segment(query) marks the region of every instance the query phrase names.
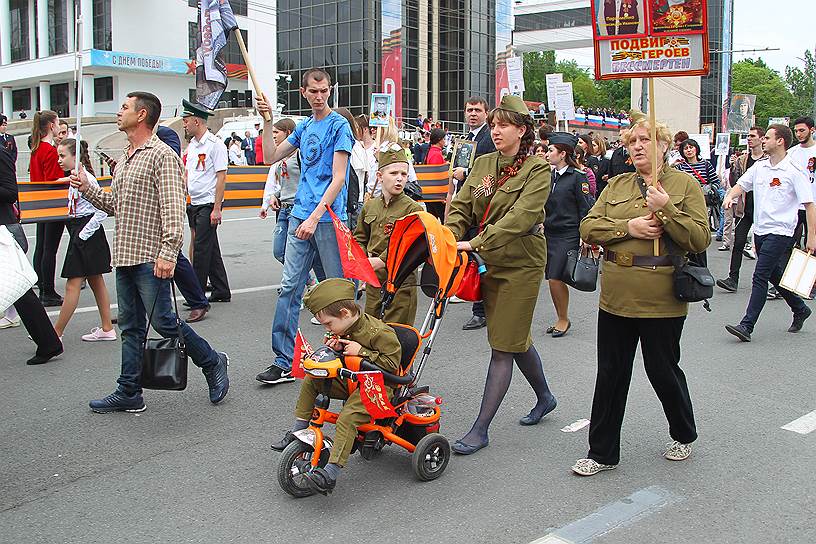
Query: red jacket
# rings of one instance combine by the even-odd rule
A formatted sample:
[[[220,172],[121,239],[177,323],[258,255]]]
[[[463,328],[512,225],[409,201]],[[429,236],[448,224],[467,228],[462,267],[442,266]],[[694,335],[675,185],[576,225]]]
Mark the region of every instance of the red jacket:
[[[442,154],[441,148],[435,145],[431,145],[428,152],[425,162],[426,165],[435,165],[444,164],[445,162],[444,158]]]
[[[264,165],[263,153],[262,140],[262,135],[260,135],[255,138],[255,145],[254,143],[255,150],[255,165]]]
[[[35,151],[31,153],[29,170],[30,174],[30,180],[35,182],[42,181],[54,181],[65,176],[64,172],[60,167],[58,161],[58,154],[55,146],[47,142],[41,142]]]

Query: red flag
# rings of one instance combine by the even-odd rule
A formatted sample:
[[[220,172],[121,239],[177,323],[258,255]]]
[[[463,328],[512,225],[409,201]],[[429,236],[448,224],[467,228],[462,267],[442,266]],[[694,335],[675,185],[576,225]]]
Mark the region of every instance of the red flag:
[[[335,231],[344,276],[348,278],[355,278],[368,283],[376,287],[380,287],[381,285],[370,263],[366,254],[356,241],[351,232],[345,223],[339,219],[330,206],[326,205],[328,212],[331,216]]]
[[[303,366],[303,361],[304,357],[314,352],[308,342],[302,334],[301,330],[298,328],[295,341],[291,375],[295,378],[300,379],[305,379],[305,372]]]
[[[388,399],[387,390],[385,386],[383,377],[380,372],[360,372],[357,374],[359,387],[358,388],[362,401],[366,409],[373,419],[379,419],[397,416],[394,408]]]

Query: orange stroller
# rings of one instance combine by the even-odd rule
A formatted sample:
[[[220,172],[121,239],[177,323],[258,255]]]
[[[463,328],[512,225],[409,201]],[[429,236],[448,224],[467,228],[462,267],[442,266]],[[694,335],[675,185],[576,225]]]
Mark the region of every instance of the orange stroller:
[[[317,396],[311,420],[307,428],[293,433],[296,439],[283,450],[278,467],[278,481],[283,490],[296,498],[315,494],[303,475],[314,467],[326,466],[333,440],[322,432],[325,423],[337,423],[338,412],[329,411],[331,378],[356,380],[359,373],[380,372],[385,382],[399,386],[390,400],[396,411],[396,417],[373,420],[359,427],[354,449],[366,460],[379,454],[386,445],[396,444],[412,453],[412,467],[416,476],[423,481],[436,479],[444,472],[450,457],[450,446],[447,439],[440,434],[441,399],[430,395],[428,386],[418,386],[422,371],[429,358],[447,303],[461,281],[467,257],[456,250],[456,242],[452,233],[428,212],[416,212],[396,221],[389,242],[386,262],[387,278],[382,288],[382,310],[386,309],[403,282],[424,262],[422,289],[432,300],[420,329],[400,324],[392,324],[402,348],[399,375],[391,374],[358,357],[345,356],[324,345],[303,360],[304,372],[312,377],[326,379],[324,393]],[[423,352],[418,362],[416,355]]]

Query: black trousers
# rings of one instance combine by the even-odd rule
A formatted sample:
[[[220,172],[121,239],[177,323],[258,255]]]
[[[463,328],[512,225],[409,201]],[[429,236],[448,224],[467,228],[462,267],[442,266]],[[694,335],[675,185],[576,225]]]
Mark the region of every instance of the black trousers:
[[[797,225],[794,232],[794,243],[795,247],[802,249],[806,248],[807,234],[807,219],[805,210],[798,210],[798,218]]]
[[[743,217],[738,219],[736,225],[734,233],[734,240],[730,264],[729,277],[738,283],[739,276],[743,255],[743,251],[746,245],[749,231],[753,223],[753,193],[749,191],[746,195],[746,203]]]
[[[38,277],[38,282],[37,284],[41,294],[49,294],[55,292],[55,278],[57,253],[65,226],[65,221],[56,221],[58,222],[37,223],[36,228],[36,237],[35,250],[33,256],[33,267]]]
[[[36,354],[41,355],[52,354],[60,348],[61,344],[52,324],[47,315],[46,311],[43,306],[34,290],[30,289],[19,299],[14,304],[24,326],[37,346]]]
[[[220,298],[230,298],[231,296],[228,280],[221,254],[217,234],[217,225],[211,225],[210,216],[213,209],[213,204],[203,204],[205,205],[188,206],[187,211],[190,228],[195,230],[195,236],[193,254],[193,267],[202,290],[206,290],[207,281],[209,277],[212,286],[212,296]]]
[[[684,373],[679,367],[680,353],[680,341],[685,317],[665,318],[629,318],[617,316],[599,309],[597,338],[598,368],[590,421],[588,457],[599,463],[617,465],[620,459],[620,435],[631,378],[637,345],[640,341],[646,374],[662,405],[669,424],[669,433],[672,439],[685,443],[692,443],[697,437],[691,401]]]

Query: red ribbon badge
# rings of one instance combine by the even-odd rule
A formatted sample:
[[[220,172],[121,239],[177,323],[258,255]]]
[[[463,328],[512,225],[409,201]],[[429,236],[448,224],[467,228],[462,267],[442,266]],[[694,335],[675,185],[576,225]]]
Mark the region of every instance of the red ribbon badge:
[[[776,187],[781,186],[781,183],[779,178],[772,178],[774,179],[770,182],[770,186],[772,187]]]

